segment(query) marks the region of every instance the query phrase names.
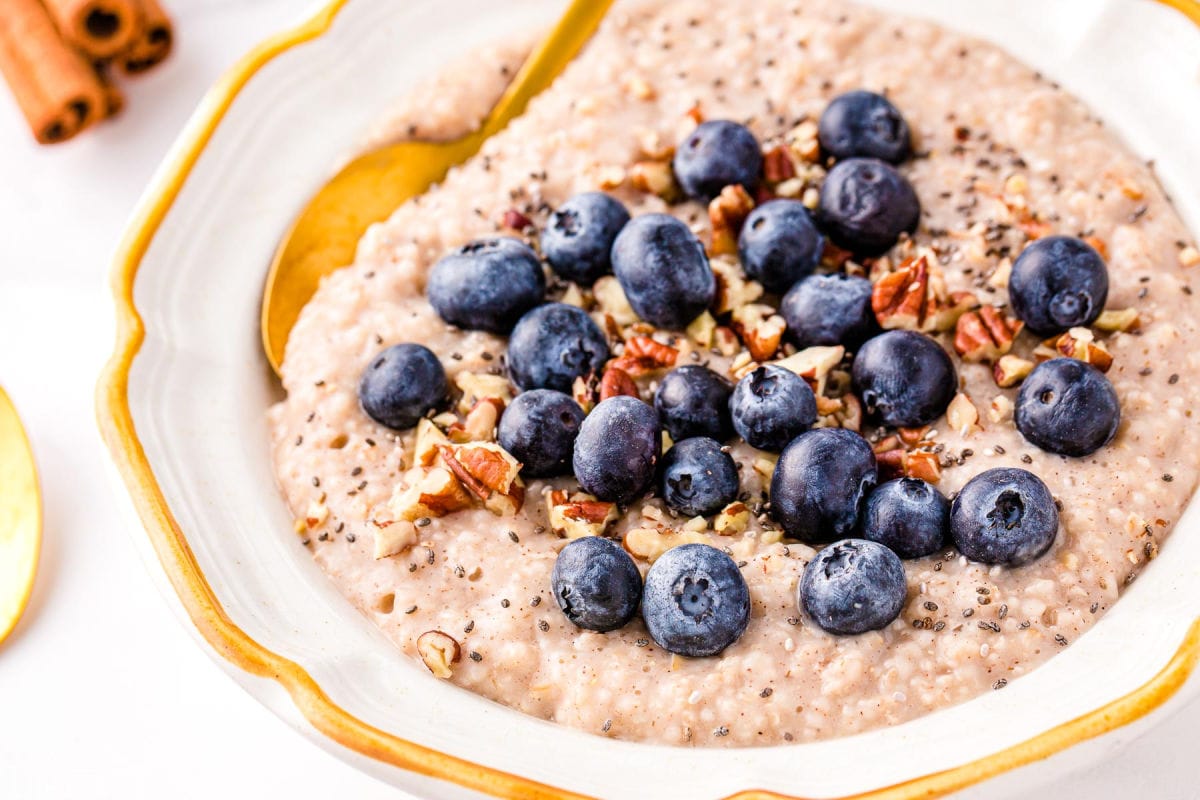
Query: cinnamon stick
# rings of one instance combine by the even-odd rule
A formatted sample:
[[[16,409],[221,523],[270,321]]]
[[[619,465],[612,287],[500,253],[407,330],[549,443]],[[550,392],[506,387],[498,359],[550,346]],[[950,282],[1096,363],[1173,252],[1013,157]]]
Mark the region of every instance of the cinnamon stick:
[[[104,112],[104,118],[110,118],[117,115],[125,108],[125,95],[112,79],[105,67],[97,64],[97,72],[100,79],[105,101]]]
[[[142,22],[140,31],[128,48],[117,59],[124,71],[131,74],[142,72],[154,66],[166,58],[171,49],[173,41],[173,28],[171,20],[157,0],[132,0],[139,8]]]
[[[37,0],[0,0],[0,71],[6,79],[37,140],[44,144],[64,141],[105,113],[106,103],[98,74],[90,63],[64,41],[44,6]]]
[[[116,55],[130,46],[141,29],[141,12],[136,0],[42,0],[64,38],[91,59],[109,58]]]

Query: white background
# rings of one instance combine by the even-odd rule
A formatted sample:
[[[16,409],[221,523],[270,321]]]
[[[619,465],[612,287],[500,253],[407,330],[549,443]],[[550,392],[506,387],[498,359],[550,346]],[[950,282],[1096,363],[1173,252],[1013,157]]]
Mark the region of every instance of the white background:
[[[145,534],[132,525],[108,475],[94,420],[93,388],[114,337],[106,274],[124,223],[160,159],[205,90],[225,68],[259,40],[304,16],[310,4],[297,0],[173,0],[178,46],[169,61],[147,75],[124,83],[129,105],[121,116],[67,144],[44,149],[34,145],[16,109],[0,95],[0,309],[0,377],[26,421],[41,470],[46,507],[46,535],[41,570],[27,617],[0,650],[0,798],[207,798],[211,797],[392,798],[404,796],[342,763],[273,716],[228,678],[179,619],[176,603],[160,592],[132,542]],[[1013,797],[1087,796],[1101,800],[1134,796],[1167,800],[1200,797],[1200,770],[1192,753],[1200,734],[1200,707],[1156,715],[1115,735],[1130,742],[1117,759],[1063,776],[1058,758],[1018,771],[964,796]]]

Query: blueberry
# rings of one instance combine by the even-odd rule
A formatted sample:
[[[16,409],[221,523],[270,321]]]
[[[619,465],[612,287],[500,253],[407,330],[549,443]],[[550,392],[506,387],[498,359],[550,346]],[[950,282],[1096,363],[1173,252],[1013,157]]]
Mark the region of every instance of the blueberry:
[[[800,201],[781,199],[764,203],[753,210],[744,223],[738,241],[739,256],[746,274],[763,285],[769,292],[780,293],[787,291],[793,284],[811,274],[819,263],[824,246],[824,238],[814,224],[807,208]]]
[[[750,615],[750,597],[747,585],[734,561],[723,552],[705,544],[686,544],[668,550],[650,568],[646,576],[642,613],[647,628],[654,641],[669,652],[691,657],[704,657],[718,654],[738,639],[746,628]]]
[[[534,309],[523,316],[513,330],[509,340],[508,365],[511,379],[522,390],[547,388],[570,393],[575,378],[599,372],[609,357],[607,339],[589,315],[578,307],[562,303],[548,303]]]
[[[697,436],[704,436],[721,441],[731,438],[733,431],[729,408],[729,400],[733,387],[726,379],[706,367],[698,365],[686,365],[675,369],[665,375],[655,393],[654,404],[662,425],[675,441]]]
[[[662,497],[670,508],[689,517],[713,515],[737,498],[739,487],[739,475],[733,458],[721,449],[721,444],[711,438],[693,437],[675,443],[663,456],[660,484]]]
[[[890,165],[876,159],[850,158],[839,162],[829,171],[821,188],[818,207],[818,219],[823,229],[836,245],[864,256],[881,255],[896,243],[902,233],[915,231],[920,217],[920,204],[912,185]]]
[[[925,481],[914,478],[903,478],[882,483],[867,497],[861,527],[863,538],[886,546],[902,558],[917,558],[932,554],[944,546],[949,525],[949,501],[934,487]]]
[[[770,483],[771,516],[782,525],[787,536],[811,543],[827,542],[850,535],[857,527],[864,500],[877,482],[876,462],[871,446],[858,434],[839,428],[818,428],[801,435],[785,448],[778,461]]]
[[[944,412],[959,387],[955,367],[945,350],[934,340],[914,331],[892,330],[870,339],[862,345],[852,365],[852,386],[862,401],[868,414],[885,425],[897,427],[916,427],[933,422]]]
[[[429,411],[440,406],[447,396],[447,381],[444,368],[434,353],[424,346],[408,343],[388,347],[376,356],[362,374],[358,391],[361,406],[367,415],[382,425],[399,430],[411,428]]]
[[[661,451],[661,433],[657,417],[652,408],[638,399],[626,396],[617,396],[601,401],[584,420],[573,449],[573,465],[574,473],[582,488],[602,500],[625,504],[639,496],[652,482]]]
[[[521,241],[509,236],[474,241],[441,258],[432,268],[428,276],[427,295],[432,306],[446,322],[466,330],[480,330],[506,335],[523,314],[542,302],[545,286],[544,274],[536,253]]]
[[[1053,543],[1058,529],[1058,511],[1049,489],[1036,475],[1020,468],[995,468],[978,474],[965,485],[953,501],[951,508],[951,534],[960,552],[970,560],[990,564],[1017,566],[1030,562],[1045,553]]]
[[[546,389],[537,389],[519,394],[506,408],[499,422],[497,436],[500,446],[522,463],[522,474],[533,479],[570,474],[574,443],[585,415],[579,404],[571,397],[560,392]]]
[[[757,368],[742,378],[735,387],[729,402],[733,425],[737,433],[752,447],[778,453],[793,439],[810,428],[816,420],[817,413],[815,396],[807,382],[787,369],[774,365],[765,365]]]
[[[702,244],[682,221],[666,214],[648,214],[634,218],[617,237],[611,254],[613,270],[633,310],[644,320],[662,328],[681,329],[709,307],[715,294],[716,282]]]
[[[840,95],[832,100],[820,117],[818,128],[818,137],[822,152],[839,160],[854,157],[872,157],[895,164],[904,161],[911,153],[911,138],[908,125],[898,109],[882,95],[864,90],[856,90]]]
[[[586,192],[574,196],[551,214],[541,238],[542,251],[554,271],[562,278],[588,286],[611,269],[610,254],[613,242],[622,228],[631,219],[628,211],[618,200],[601,192]]]
[[[744,126],[727,120],[714,120],[701,123],[677,147],[673,161],[674,173],[685,193],[691,198],[708,202],[729,185],[739,184],[752,191],[757,183],[762,164],[761,148],[753,133]]]
[[[798,589],[798,604],[819,627],[832,634],[854,635],[884,628],[898,617],[906,600],[907,588],[905,572],[899,557],[886,547],[878,543],[859,539],[844,539],[822,549],[805,568]]]
[[[1108,272],[1104,261],[1097,251],[1080,239],[1062,236],[1049,236],[1034,241],[1024,249],[1013,264],[1008,288],[1012,309],[1034,334],[1045,337],[1059,334],[1073,327],[1090,325],[1102,312],[1108,296]]]
[[[581,628],[601,632],[609,631],[622,627],[636,615],[643,588],[640,572],[631,557],[615,542],[600,537],[590,536],[571,541],[559,552],[552,571],[551,584],[553,594],[560,608],[569,621]]]
[[[1043,450],[1062,455],[1076,457],[1089,455],[1109,443],[1117,432],[1121,416],[1119,401],[1111,383],[1099,370],[1079,360],[1068,358],[1055,358],[1038,365],[1024,381],[1018,394],[1014,417],[1017,428],[1026,439]]]
[[[800,281],[789,290],[782,300],[780,311],[786,322],[788,338],[800,349],[820,345],[843,345],[852,350],[856,349],[867,339],[880,331],[871,305],[872,283],[864,278],[835,273],[826,275],[814,275]]]

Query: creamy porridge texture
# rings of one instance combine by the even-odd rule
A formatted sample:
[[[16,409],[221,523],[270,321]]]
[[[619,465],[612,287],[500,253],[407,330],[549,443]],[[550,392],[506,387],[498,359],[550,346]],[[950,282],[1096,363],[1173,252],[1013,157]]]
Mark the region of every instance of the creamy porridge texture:
[[[1197,484],[1197,311],[1187,267],[1193,241],[1144,162],[1132,154],[1080,103],[996,48],[925,23],[822,0],[776,0],[706,7],[667,0],[619,1],[601,31],[561,79],[477,157],[367,233],[354,265],[327,278],[291,333],[283,370],[287,398],[269,412],[277,475],[307,547],[338,587],[406,653],[416,657],[420,634],[438,630],[459,644],[462,658],[445,673],[454,683],[529,713],[601,735],[669,744],[739,746],[811,741],[897,723],[1005,686],[1068,645],[1103,614],[1158,550]],[[574,479],[528,480],[524,505],[516,514],[496,514],[478,504],[450,515],[420,519],[410,546],[376,559],[376,540],[395,489],[412,476],[415,432],[396,433],[373,422],[360,410],[357,392],[361,372],[386,345],[417,341],[439,355],[452,385],[464,374],[502,374],[505,339],[446,326],[424,298],[427,271],[448,250],[527,220],[540,231],[550,211],[578,192],[603,188],[622,200],[633,215],[662,211],[679,216],[710,243],[709,213],[697,202],[671,204],[632,185],[638,162],[652,162],[686,134],[695,117],[743,121],[763,143],[778,140],[819,115],[834,96],[859,87],[886,92],[911,125],[917,156],[898,167],[915,187],[923,208],[914,247],[932,247],[950,294],[969,290],[985,303],[1006,302],[1005,272],[1029,239],[1053,233],[1086,238],[1106,255],[1110,281],[1107,308],[1136,311],[1137,329],[1097,332],[1124,415],[1116,439],[1093,455],[1072,459],[1043,451],[1021,437],[1011,419],[1017,388],[999,388],[992,366],[955,357],[963,396],[926,432],[862,433],[920,475],[936,474],[947,497],[984,469],[1019,466],[1041,476],[1061,507],[1058,537],[1045,556],[1017,569],[969,562],[952,548],[904,562],[908,589],[900,617],[882,630],[842,638],[825,633],[796,608],[796,586],[815,548],[785,539],[766,514],[750,514],[746,530],[726,535],[669,514],[659,500],[635,501],[607,531],[634,552],[641,572],[667,543],[706,541],[734,556],[750,589],[751,618],[744,635],[717,657],[688,659],[658,648],[640,619],[607,634],[580,630],[562,616],[550,591],[550,572],[566,540],[552,532],[544,486],[576,492]],[[740,441],[733,448],[747,505],[759,513],[773,460]],[[678,364],[702,361],[731,378],[744,365],[678,334]],[[1035,361],[1038,336],[1019,333],[1011,355]],[[647,400],[662,372],[649,372],[638,380]],[[1078,355],[1094,344],[1078,338],[1059,344]],[[581,295],[552,281],[549,297]],[[1128,322],[1110,314],[1107,328],[1128,328]],[[953,353],[954,331],[938,338]],[[883,265],[901,262],[903,245]]]

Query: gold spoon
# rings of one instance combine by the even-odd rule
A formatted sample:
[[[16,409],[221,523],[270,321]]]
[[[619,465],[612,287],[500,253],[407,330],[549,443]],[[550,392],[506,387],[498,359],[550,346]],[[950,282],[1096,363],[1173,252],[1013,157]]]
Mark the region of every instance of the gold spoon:
[[[7,394],[0,387],[0,644],[4,641],[17,624],[29,600],[38,563],[42,532],[42,506],[35,465],[25,431]]]
[[[315,292],[322,277],[353,262],[358,241],[370,224],[385,218],[403,202],[422,193],[445,176],[448,170],[475,155],[486,140],[522,113],[530,99],[548,87],[592,36],[613,0],[574,0],[546,39],[531,54],[479,129],[461,138],[444,142],[404,141],[388,145],[358,157],[339,172],[309,202],[283,238],[273,258],[264,289],[261,322],[263,346],[270,364],[278,375],[288,336],[301,310]]]

